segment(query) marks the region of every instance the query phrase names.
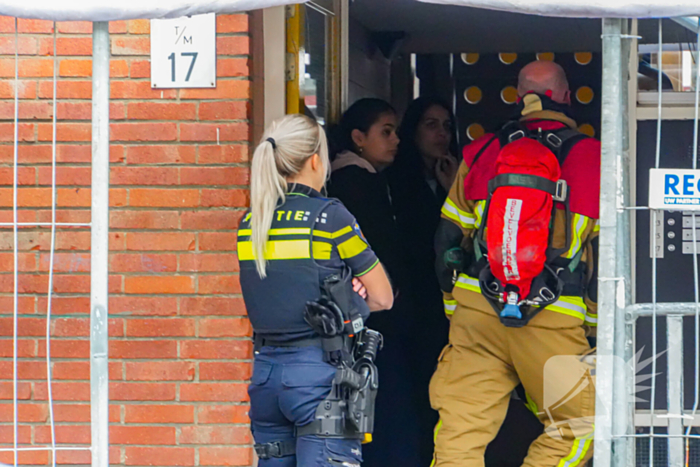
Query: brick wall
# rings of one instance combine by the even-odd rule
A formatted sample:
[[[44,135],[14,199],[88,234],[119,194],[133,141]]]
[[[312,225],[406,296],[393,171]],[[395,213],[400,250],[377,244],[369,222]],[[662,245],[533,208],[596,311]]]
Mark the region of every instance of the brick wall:
[[[248,201],[249,44],[247,14],[217,17],[218,84],[215,90],[150,90],[149,21],[111,22],[111,86],[110,381],[111,463],[115,465],[219,466],[252,464],[251,439],[247,426],[246,383],[250,373],[251,330],[240,295],[234,230]],[[53,367],[57,443],[89,444],[89,298],[90,232],[84,228],[63,228],[57,233],[51,347]],[[57,87],[58,222],[89,222],[91,137],[91,23],[66,22],[57,24],[58,83]],[[19,217],[21,222],[50,222],[51,168],[53,43],[52,22],[20,19]],[[49,445],[45,346],[50,230],[33,226],[19,230],[19,285],[19,443]],[[14,90],[14,18],[0,17],[0,222],[12,221],[12,181]],[[12,444],[12,348],[13,230],[0,228],[0,449]],[[60,464],[90,464],[88,452],[60,452],[56,458]],[[25,452],[18,457],[21,464],[46,464],[50,456],[45,452]],[[12,453],[0,453],[0,462],[12,463]]]

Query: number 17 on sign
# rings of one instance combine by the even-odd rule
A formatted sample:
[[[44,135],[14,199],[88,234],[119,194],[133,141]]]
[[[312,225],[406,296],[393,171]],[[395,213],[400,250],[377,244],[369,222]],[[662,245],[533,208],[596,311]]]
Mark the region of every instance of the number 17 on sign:
[[[216,86],[216,23],[215,14],[206,14],[172,19],[151,21],[151,80],[153,88],[211,88]]]

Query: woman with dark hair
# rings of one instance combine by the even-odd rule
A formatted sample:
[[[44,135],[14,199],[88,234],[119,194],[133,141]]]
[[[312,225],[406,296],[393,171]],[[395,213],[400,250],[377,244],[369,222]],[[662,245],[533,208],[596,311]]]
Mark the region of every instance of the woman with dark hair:
[[[442,206],[455,178],[458,166],[454,115],[446,104],[437,99],[422,97],[411,103],[405,114],[399,130],[400,145],[396,161],[387,172],[390,185],[394,211],[403,243],[410,253],[407,257],[410,262],[409,288],[413,293],[414,304],[407,309],[408,313],[405,318],[409,331],[406,335],[410,343],[406,347],[410,353],[414,393],[413,398],[420,421],[420,451],[421,465],[429,465],[433,452],[433,430],[438,420],[438,415],[430,406],[428,387],[440,352],[448,342],[449,320],[445,317],[441,291],[434,271],[435,260],[433,243]]]
[[[379,99],[360,99],[347,110],[332,133],[334,153],[329,194],[341,200],[362,227],[364,235],[387,270],[397,295],[392,310],[369,317],[367,326],[384,334],[384,347],[377,357],[380,385],[376,403],[374,441],[363,448],[364,467],[420,467],[427,464],[421,464],[418,453],[418,444],[420,424],[412,397],[415,393],[411,374],[413,367],[410,357],[405,317],[414,313],[409,310],[415,301],[410,288],[410,277],[414,272],[406,258],[411,254],[402,243],[402,236],[394,215],[394,209],[386,175],[387,169],[393,164],[398,150],[399,140],[396,134],[397,118],[395,111],[387,102]]]

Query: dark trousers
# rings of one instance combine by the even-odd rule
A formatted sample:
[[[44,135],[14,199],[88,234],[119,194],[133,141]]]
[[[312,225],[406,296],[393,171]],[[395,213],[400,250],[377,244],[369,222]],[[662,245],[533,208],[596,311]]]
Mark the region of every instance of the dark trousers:
[[[336,369],[323,361],[323,350],[319,347],[287,347],[283,348],[263,347],[255,357],[253,372],[249,388],[251,428],[256,443],[264,443],[294,439],[295,427],[303,426],[313,421],[316,409],[320,403],[329,394]],[[362,460],[361,445],[359,440],[349,440],[322,438],[313,435],[296,438],[296,455],[259,461],[258,467],[359,467]]]

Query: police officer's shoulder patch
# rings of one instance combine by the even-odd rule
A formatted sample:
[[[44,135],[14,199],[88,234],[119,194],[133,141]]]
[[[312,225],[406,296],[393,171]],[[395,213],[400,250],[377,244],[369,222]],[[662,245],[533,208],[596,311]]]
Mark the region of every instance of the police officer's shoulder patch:
[[[366,243],[368,243],[359,225],[356,220],[355,220],[352,227],[353,229],[362,240]]]

